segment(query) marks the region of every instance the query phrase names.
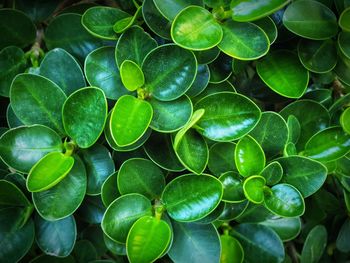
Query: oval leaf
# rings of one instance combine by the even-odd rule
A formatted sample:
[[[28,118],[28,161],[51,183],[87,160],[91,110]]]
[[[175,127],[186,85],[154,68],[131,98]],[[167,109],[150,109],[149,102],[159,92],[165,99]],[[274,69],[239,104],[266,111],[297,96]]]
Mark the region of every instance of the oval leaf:
[[[136,90],[144,85],[144,81],[145,82],[143,73],[140,67],[134,62],[130,60],[124,60],[120,67],[120,71],[121,79],[123,84],[129,91],[133,91]]]
[[[263,202],[264,200],[264,192],[266,181],[264,177],[260,176],[249,176],[244,182],[243,186],[244,194],[248,200],[252,202],[252,203],[259,204]]]
[[[326,247],[327,243],[327,232],[326,228],[322,225],[317,225],[310,231],[306,239],[302,250],[301,259],[301,263],[314,263],[319,262]]]
[[[244,258],[244,252],[242,247],[240,243],[234,238],[228,235],[221,235],[220,237],[221,245],[222,251],[221,249],[220,263],[242,263]]]

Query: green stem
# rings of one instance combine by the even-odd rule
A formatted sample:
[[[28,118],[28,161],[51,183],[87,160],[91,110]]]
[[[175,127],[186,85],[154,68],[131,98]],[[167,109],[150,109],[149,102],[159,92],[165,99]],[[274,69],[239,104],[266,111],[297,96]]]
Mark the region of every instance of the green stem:
[[[217,7],[219,8],[214,8],[212,12],[212,13],[214,17],[217,21],[222,21],[224,20],[232,17],[232,10],[225,10],[224,7]]]
[[[163,217],[162,216],[166,209],[165,208],[161,201],[158,199],[156,199],[154,207],[155,214],[155,218],[159,220]]]
[[[75,150],[77,146],[74,141],[66,142],[68,141],[64,142],[65,151],[64,155],[66,156],[70,156],[74,153],[74,149]]]

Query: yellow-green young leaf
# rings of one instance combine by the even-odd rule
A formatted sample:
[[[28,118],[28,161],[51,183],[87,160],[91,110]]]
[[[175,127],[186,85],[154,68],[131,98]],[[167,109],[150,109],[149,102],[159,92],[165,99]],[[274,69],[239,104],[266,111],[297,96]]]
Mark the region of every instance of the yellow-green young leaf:
[[[150,104],[147,102],[129,95],[124,95],[117,101],[112,111],[109,125],[110,125],[111,136],[117,145],[122,147],[130,145],[134,143],[141,138],[146,131],[151,122],[153,114],[153,110]]]
[[[202,7],[198,6],[189,6],[181,11],[175,18],[172,24],[171,31],[171,35],[174,42],[181,47],[193,50],[204,50],[212,48],[219,44],[223,36],[223,32],[220,24],[216,21],[214,17],[209,11]],[[200,27],[197,25],[202,25]]]
[[[341,14],[339,18],[339,20],[338,22],[340,27],[345,31],[350,32],[350,7],[349,7],[345,9]]]
[[[340,123],[344,131],[350,135],[350,107],[346,109],[342,114],[340,118]]]
[[[142,7],[140,5],[140,8],[139,6],[133,16],[129,16],[117,21],[113,26],[113,30],[117,33],[119,34],[122,33],[132,26],[135,22],[141,12]]]
[[[242,176],[247,177],[253,175],[258,175],[262,171],[265,166],[265,156],[264,152],[258,142],[251,136],[247,135],[238,141],[235,150],[235,160],[236,166],[239,172]]]
[[[265,178],[261,176],[255,175],[257,176],[251,176],[247,178],[244,182],[243,186],[244,194],[248,200],[252,202],[252,203],[259,204],[263,202],[264,200],[264,189],[266,182]]]
[[[229,235],[221,235],[220,238],[221,244],[222,250],[221,248],[220,263],[242,263],[244,258],[244,252],[242,247],[238,240],[233,237]]]
[[[165,206],[170,217],[177,221],[186,222],[195,221],[200,219],[211,213],[220,203],[223,193],[223,187],[220,181],[214,177],[209,175],[199,175],[189,174],[180,176],[171,181],[165,188],[161,198]]]
[[[128,90],[133,91],[143,86],[145,81],[143,73],[140,67],[134,62],[130,60],[124,60],[120,67],[120,69],[121,79],[123,84]]]
[[[171,239],[172,234],[169,225],[164,221],[156,218],[152,216],[144,216],[136,221],[131,228],[128,234],[126,243],[127,249],[127,256],[131,263],[147,263],[155,261],[158,258],[164,253]]]
[[[28,175],[27,182],[27,189],[31,192],[40,192],[49,189],[54,186],[62,180],[69,172],[72,168],[74,164],[74,158],[70,156],[67,156],[62,153],[58,152],[53,152],[48,154],[41,159],[33,166]]]

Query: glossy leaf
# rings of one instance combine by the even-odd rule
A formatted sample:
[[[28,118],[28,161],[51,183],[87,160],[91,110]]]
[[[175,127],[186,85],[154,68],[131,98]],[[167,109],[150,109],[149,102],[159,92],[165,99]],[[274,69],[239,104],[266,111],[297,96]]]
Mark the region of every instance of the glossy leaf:
[[[326,247],[327,243],[327,232],[326,228],[322,225],[317,225],[310,231],[306,239],[302,250],[301,259],[301,263],[315,263],[319,261],[322,256],[323,252]]]
[[[244,201],[239,203],[231,203],[225,202],[224,205],[224,209],[220,216],[219,216],[218,220],[233,220],[240,217],[246,210],[249,204],[249,201],[247,200]]]
[[[27,189],[31,192],[39,192],[50,189],[61,181],[69,173],[72,168],[74,164],[74,158],[70,156],[67,156],[62,153],[58,152],[51,152],[38,161],[31,169],[28,175],[27,180]]]
[[[350,135],[344,132],[342,128],[337,126],[335,127],[331,127],[321,131],[312,136],[305,146],[305,150],[303,153],[303,155],[322,162],[326,162],[333,161],[342,157],[346,155],[350,150]]]
[[[274,161],[265,166],[265,167],[260,174],[262,176],[265,178],[267,186],[268,185],[274,185],[278,183],[282,178],[283,174],[283,170],[281,165],[276,161]]]
[[[258,142],[251,136],[247,135],[239,140],[236,146],[235,151],[235,161],[237,169],[242,176],[247,177],[253,175],[258,175],[262,171],[265,166],[266,161],[264,152]]]
[[[289,115],[287,118],[287,124],[289,133],[288,134],[288,142],[296,143],[298,140],[300,136],[301,128],[301,126],[297,118],[293,115]]]
[[[74,166],[68,174],[60,183],[49,189],[45,191],[41,192],[36,192],[32,194],[33,202],[36,209],[40,216],[49,221],[58,220],[67,217],[75,212],[77,208],[81,205],[85,195],[87,182],[85,168],[82,162],[78,156],[74,156]]]
[[[138,65],[141,66],[144,58],[150,51],[157,47],[157,42],[146,32],[142,28],[138,26],[132,26],[119,37],[116,47],[115,52],[115,59],[119,68],[125,60],[129,60],[134,62]]]
[[[101,224],[106,209],[103,204],[100,195],[95,195],[97,196],[85,196],[83,203],[81,205],[77,211],[77,215],[84,221],[89,224]]]
[[[268,52],[269,48],[270,42],[267,35],[261,28],[254,24],[250,23],[246,23],[236,22],[231,20],[227,20],[226,22],[222,24],[223,36],[222,41],[218,45],[219,49],[223,52],[230,56],[240,60],[254,60],[259,58],[263,56]]]
[[[101,193],[101,189],[102,185],[107,178],[115,171],[115,166],[113,160],[109,151],[105,146],[98,144],[94,144],[93,146],[87,149],[82,149],[79,154],[85,166],[87,175],[87,186],[86,193],[89,195],[97,195]]]
[[[147,101],[152,105],[153,111],[153,117],[150,126],[152,129],[161,132],[173,132],[181,128],[188,122],[191,117],[193,110],[192,101],[185,95],[171,101],[161,101],[152,98]]]
[[[186,93],[189,97],[193,97],[196,96],[202,92],[207,86],[209,82],[210,75],[209,68],[206,64],[202,65],[199,64],[197,68],[196,78],[189,89]],[[195,53],[198,63],[199,63],[197,55]]]
[[[342,114],[340,118],[340,123],[343,129],[346,133],[350,134],[350,108],[347,108]]]
[[[282,0],[264,0],[257,2],[253,0],[240,0],[238,1],[231,1],[232,19],[241,22],[249,21],[253,21],[266,16],[280,9],[290,1]]]
[[[3,96],[9,97],[10,88],[13,78],[18,74],[24,72],[26,65],[26,61],[24,52],[19,48],[14,46],[10,46],[5,48],[0,51],[0,95]]]
[[[280,216],[285,217],[294,217],[301,216],[305,210],[305,206],[303,198],[298,190],[292,186],[288,184],[277,184],[270,189],[265,191],[264,205],[272,212]]]
[[[206,50],[198,51],[194,51],[194,53],[196,57],[198,63],[204,65],[202,64],[207,64],[212,62],[219,56],[220,52],[220,50],[216,47]]]
[[[27,198],[23,193],[20,188],[19,188],[13,183],[6,180],[0,180],[0,207],[8,207],[6,206],[15,207],[26,207],[31,206],[31,204]]]
[[[300,232],[302,227],[301,225],[301,221],[300,217],[290,217],[292,218],[284,217],[273,217],[271,218],[259,223],[272,229],[278,234],[282,241],[287,241],[291,240],[295,238],[299,235]]]
[[[340,32],[338,35],[338,46],[340,50],[343,54],[345,56],[350,59],[350,32]]]
[[[348,218],[343,224],[340,229],[339,233],[337,237],[336,244],[337,249],[345,253],[347,253],[350,251],[349,242],[350,224],[350,222]]]
[[[92,7],[87,10],[83,15],[81,20],[82,24],[89,33],[97,37],[105,39],[113,40],[117,39],[117,36],[113,29],[114,24],[118,21],[126,18],[131,16],[129,14],[117,8],[108,7],[102,6],[95,6],[97,7]]]
[[[138,158],[131,158],[124,162],[120,168],[118,174],[117,180],[118,186],[119,191],[122,195],[130,193],[138,193],[144,195],[150,199],[154,199],[160,196],[165,186],[165,179],[163,174],[161,170],[151,161],[146,159]]]
[[[242,263],[244,258],[244,252],[242,247],[240,243],[234,238],[228,235],[221,235],[220,237],[221,247],[222,251],[221,249],[220,263],[233,263],[237,262],[238,263]]]
[[[127,252],[128,258],[131,263],[145,263],[152,262],[156,259],[160,257],[165,251],[171,239],[172,234],[169,225],[164,221],[151,216],[144,216],[136,221],[131,228],[127,238]]]
[[[334,71],[338,78],[347,85],[350,85],[350,78],[348,73],[350,68],[350,59],[344,56],[339,56],[337,65],[336,66],[334,69]],[[340,53],[339,55],[341,55]]]
[[[48,26],[45,32],[45,42],[49,50],[59,47],[64,49],[71,54],[79,59],[80,62],[83,62],[85,58],[89,53],[102,45],[102,41],[94,37],[89,33],[86,30],[81,23],[82,16],[78,14],[66,13],[58,16],[53,19]]]
[[[234,160],[234,156],[236,144],[229,142],[220,142],[214,144],[210,147],[209,154],[208,168],[214,175],[219,176],[223,173],[229,171],[236,171],[237,169]]]
[[[192,0],[188,1],[182,0],[165,0],[167,1],[161,0],[154,0],[154,4],[155,4],[157,8],[164,17],[171,21],[175,19],[176,15],[181,11],[187,7],[191,5],[198,6],[204,6],[202,0]]]
[[[129,95],[123,95],[117,102],[113,108],[109,124],[112,137],[116,144],[120,146],[127,146],[132,144],[142,137],[142,136],[146,131],[152,119],[153,114],[153,110],[150,104],[147,102]]]
[[[343,30],[349,32],[350,32],[350,28],[349,24],[350,20],[350,7],[349,7],[345,9],[341,14],[339,18],[339,22],[338,20],[339,25],[342,29]]]
[[[117,176],[118,172],[116,172],[112,174],[103,182],[101,189],[101,197],[103,204],[107,207],[117,198],[121,195],[117,187]]]
[[[317,1],[311,0],[302,0],[300,1],[294,2],[288,6],[284,13],[283,18],[283,25],[289,30],[296,34],[305,38],[317,40],[327,39],[332,37],[337,34],[338,29],[336,16],[328,7],[321,3]]]
[[[59,48],[55,48],[47,53],[42,61],[40,65],[40,75],[45,77],[56,83],[65,93],[68,96],[75,91],[86,86],[84,75],[81,68],[79,64],[73,56],[63,49]]]
[[[244,194],[247,199],[253,203],[258,204],[262,203],[264,200],[264,189],[266,182],[265,178],[261,176],[255,175],[256,176],[251,176],[247,178],[244,182],[243,186]]]
[[[9,130],[0,137],[0,154],[2,159],[8,166],[24,173],[28,173],[32,166],[48,153],[53,152],[62,152],[63,147],[60,136],[56,132],[51,129],[41,125],[35,125],[27,127],[24,126]]]
[[[221,249],[220,242],[220,238],[218,233],[215,227],[211,224],[180,223],[174,221],[172,223],[174,231],[174,240],[171,248],[168,253],[169,257],[175,262],[180,263],[186,263],[190,262],[197,263],[206,263],[219,262]]]
[[[55,83],[44,77],[36,75],[24,73],[16,76],[12,83],[10,92],[11,104],[16,115],[25,125],[41,124],[49,127],[64,135],[64,131],[62,123],[62,117],[61,113],[63,104],[66,99],[66,95],[64,93]]]
[[[214,47],[219,44],[223,37],[223,31],[220,25],[214,18],[214,16],[208,11],[202,7],[198,6],[189,6],[182,10],[175,18],[172,24],[171,28],[171,32],[172,40],[178,45],[184,48],[194,50],[206,50]],[[206,25],[199,28],[198,25]]]
[[[73,216],[67,217],[67,218],[55,221],[47,221],[43,219],[38,214],[35,218],[35,225],[36,239],[37,243],[40,248],[45,254],[50,255],[57,257],[65,257],[69,255],[72,251],[76,240],[77,232],[75,220]]]
[[[162,195],[162,200],[170,217],[177,221],[186,222],[195,221],[200,219],[211,213],[218,205],[223,195],[223,188],[221,182],[213,176],[207,175],[201,175],[199,176],[191,174],[180,176],[171,181],[165,188]]]
[[[130,60],[124,60],[120,67],[120,70],[121,80],[123,84],[129,91],[132,91],[136,90],[144,85],[144,81],[145,82],[143,73],[140,67],[134,62]]]
[[[133,16],[128,16],[122,19],[117,21],[113,26],[113,30],[118,34],[123,33],[135,23],[140,15],[142,8],[143,7],[138,6],[136,11]]]
[[[214,60],[208,65],[209,67],[210,76],[209,83],[219,84],[220,83],[227,81],[228,79],[232,74],[232,67],[231,69],[232,61],[232,57],[229,56],[222,52],[221,52],[218,57]]]
[[[147,215],[152,215],[152,206],[150,201],[145,197],[139,194],[134,193],[121,196],[111,203],[107,209],[103,217],[101,226],[104,232],[108,237],[117,242],[121,243],[125,243],[127,240],[127,236],[130,229],[137,219]]]
[[[288,157],[278,158],[277,161],[282,165],[283,171],[283,175],[282,182],[290,184],[298,189],[303,196],[305,198],[313,194],[318,190],[319,190],[325,181],[327,176],[327,170],[325,166],[318,162],[305,157],[299,156],[290,156]]]
[[[64,127],[67,133],[77,144],[80,148],[87,148],[95,143],[103,131],[107,116],[107,101],[105,95],[100,89],[92,87],[88,87],[86,88],[80,89],[69,96],[63,106],[63,121]]]
[[[299,98],[305,93],[308,83],[309,79],[309,75],[308,71],[304,68],[295,54],[289,51],[279,50],[270,53],[257,63],[257,72],[265,84],[274,91],[280,95],[285,97],[292,98]]]
[[[23,48],[33,43],[35,39],[36,35],[36,30],[35,26],[29,17],[22,12],[18,10],[12,9],[0,9],[0,20],[4,22],[0,26],[0,33],[2,37],[0,41],[0,49],[4,49],[2,48],[13,45],[18,47]]]
[[[228,92],[219,92],[221,93],[216,93],[206,96],[195,104],[194,109],[204,109],[205,111],[203,116],[196,125],[196,129],[204,136],[215,141],[229,141],[241,138],[242,137],[251,131],[255,126],[259,120],[261,114],[259,109],[251,100],[244,96],[239,94]]]
[[[278,34],[277,26],[272,18],[268,16],[265,17],[254,21],[254,25],[255,24],[261,28],[266,34],[268,37],[270,44],[274,43],[276,41]]]
[[[194,54],[191,52],[173,44],[167,44],[154,49],[145,57],[142,66],[142,71],[144,72],[145,80],[145,90],[150,93],[150,95],[159,100],[164,101],[170,101],[178,98],[188,90],[192,84],[195,78],[197,70],[197,63]],[[167,64],[163,62],[167,60]]]
[[[87,55],[84,66],[84,70],[87,80],[90,84],[92,86],[98,87],[104,91],[106,97],[110,99],[116,100],[125,94],[129,93],[122,83],[119,70],[114,59],[114,47],[103,47],[93,51]]]
[[[248,262],[255,262],[258,257],[260,263],[273,263],[282,262],[285,256],[284,248],[282,242],[276,233],[272,230],[264,225],[256,224],[244,223],[246,224],[241,224],[235,227],[231,233],[241,244],[244,250],[245,260]]]
[[[238,203],[244,201],[246,198],[244,194],[243,185],[243,181],[237,173],[228,171],[222,174],[219,178],[219,179],[222,183],[223,187],[223,195],[222,200],[226,202],[233,203]]]

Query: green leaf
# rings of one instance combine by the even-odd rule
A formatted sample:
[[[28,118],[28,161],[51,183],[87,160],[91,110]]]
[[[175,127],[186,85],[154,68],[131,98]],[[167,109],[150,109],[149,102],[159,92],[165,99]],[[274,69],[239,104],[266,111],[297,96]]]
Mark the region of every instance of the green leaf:
[[[150,126],[152,129],[161,132],[174,132],[180,129],[188,122],[191,117],[193,110],[192,101],[185,95],[171,101],[160,101],[156,99],[152,98],[147,101],[152,105],[153,111],[153,117]]]
[[[129,16],[117,21],[113,26],[113,30],[118,34],[125,32],[126,30],[132,26],[140,15],[142,8],[143,7],[139,6],[133,16]]]
[[[222,235],[220,236],[221,248],[220,263],[242,263],[244,259],[244,253],[243,249],[241,245],[238,240],[228,235]]]
[[[283,24],[287,29],[296,34],[305,38],[317,40],[321,40],[330,38],[336,35],[338,30],[337,19],[335,15],[328,7],[321,3],[317,1],[311,0],[303,0],[294,2],[288,6],[284,13],[283,18]]]
[[[171,181],[165,188],[161,198],[165,206],[170,217],[177,221],[186,222],[199,220],[209,214],[218,206],[223,194],[223,187],[220,181],[214,177],[209,175],[198,175],[190,174],[180,176]]]
[[[86,191],[87,182],[85,168],[82,162],[78,156],[74,156],[74,166],[68,174],[60,183],[49,189],[45,191],[41,192],[36,192],[32,194],[33,202],[36,209],[40,216],[49,221],[52,221],[62,219],[74,213],[81,204],[84,198]]]
[[[255,24],[261,28],[266,34],[268,37],[270,44],[272,44],[276,41],[278,34],[278,30],[276,25],[274,21],[271,17],[267,16],[253,22]]]
[[[19,188],[13,183],[6,180],[0,180],[0,206],[1,208],[9,206],[12,207],[27,207],[31,206],[31,204],[20,188]]]
[[[193,52],[184,49],[173,44],[167,44],[153,49],[145,58],[142,64],[142,68],[145,78],[145,88],[147,92],[149,92],[152,97],[162,101],[169,101],[177,99],[185,93],[191,86],[196,76],[197,70],[197,62]],[[163,62],[167,60],[167,64]]]
[[[24,73],[16,76],[12,83],[10,91],[10,98],[12,107],[17,117],[26,125],[41,124],[49,127],[57,131],[64,135],[64,131],[62,121],[62,108],[63,104],[66,99],[66,95],[64,93],[55,83],[44,77],[31,74]]]
[[[171,39],[170,34],[170,32],[171,22],[166,19],[159,11],[156,6],[153,0],[144,0],[142,6],[142,12],[143,18],[147,26],[157,35],[165,39]]]
[[[66,13],[67,14],[62,14],[54,18],[47,27],[45,33],[45,42],[49,50],[59,47],[64,49],[71,54],[76,57],[77,57],[80,62],[84,62],[85,58],[89,53],[102,45],[102,40],[94,37],[89,33],[86,30],[81,23],[82,16],[78,14]]]
[[[64,219],[59,220],[55,221],[46,221],[36,214],[35,219],[35,223],[36,241],[39,247],[45,254],[54,256],[59,257],[65,257],[69,255],[72,251],[76,240],[77,232],[75,220],[73,216],[70,216]]]
[[[34,231],[34,225],[31,219],[21,228],[23,218],[22,217],[23,209],[16,207],[11,207],[9,208],[4,208],[0,210],[0,235],[1,239],[0,248],[0,261],[4,263],[10,263],[19,261],[29,250],[33,243],[35,234]]]
[[[130,193],[138,193],[143,195],[147,197],[152,200],[160,196],[165,186],[165,179],[163,174],[161,170],[151,161],[146,159],[140,158],[131,158],[124,162],[119,169],[117,181],[119,191],[122,195]]]
[[[112,174],[103,182],[101,189],[101,198],[103,203],[105,207],[107,207],[117,198],[121,196],[117,187],[117,178],[118,172],[116,172]]]
[[[103,216],[106,210],[102,202],[100,194],[95,196],[85,196],[85,198],[83,202],[79,208],[77,212],[79,218],[86,222],[90,224],[96,224],[100,225],[102,221]]]
[[[118,40],[115,51],[115,59],[119,68],[125,60],[129,60],[135,62],[139,66],[141,66],[144,58],[150,51],[157,47],[157,42],[146,32],[141,27],[137,26],[132,26],[121,35]]]
[[[251,136],[260,144],[267,156],[274,156],[282,152],[285,144],[287,143],[288,137],[288,127],[286,122],[278,113],[270,111],[266,111],[262,113],[262,114],[260,119],[258,123],[255,127],[249,134]]]
[[[252,23],[244,22],[246,23],[236,22],[231,20],[227,20],[226,22],[222,24],[223,36],[222,41],[218,45],[219,49],[223,52],[230,56],[240,60],[254,60],[259,58],[265,55],[269,51],[270,42],[267,35],[261,28],[256,25]]]
[[[63,49],[59,48],[55,48],[47,53],[42,61],[40,65],[40,75],[45,77],[56,83],[65,93],[68,96],[75,91],[86,86],[84,75],[81,68],[79,64],[73,56]]]
[[[77,144],[80,148],[87,148],[93,145],[97,140],[103,131],[107,116],[107,101],[103,92],[99,88],[91,87],[83,88],[71,94],[64,103],[62,112],[63,118],[63,124],[66,132]]]
[[[190,171],[199,174],[203,173],[208,163],[209,155],[209,151],[208,146],[206,142],[203,137],[194,130],[192,129],[187,131],[181,136],[177,136],[181,134],[183,130],[179,131],[176,136],[173,144],[174,150],[178,158],[182,164],[184,166]]]
[[[144,149],[148,157],[155,163],[163,169],[170,171],[182,171],[185,169],[181,163],[178,159],[175,152],[173,148],[171,139],[169,135],[163,133],[153,132],[145,144]]]
[[[220,52],[220,50],[216,47],[206,50],[198,51],[194,51],[194,53],[196,57],[198,63],[202,65],[205,64],[211,63],[212,62],[219,56]]]
[[[338,54],[341,56],[338,56],[338,62],[335,68],[334,69],[335,74],[337,75],[338,79],[345,83],[346,85],[350,85],[350,78],[348,73],[350,68],[350,59],[349,59],[341,54]]]
[[[309,73],[303,66],[296,55],[290,51],[283,50],[279,50],[270,53],[257,63],[257,72],[260,77],[267,86],[280,95],[289,98],[299,98],[305,93],[309,80]]]
[[[290,104],[280,111],[280,115],[286,120],[288,119],[290,115],[294,115],[299,122],[300,126],[300,136],[297,144],[297,148],[301,150],[304,149],[304,145],[309,139],[312,136],[317,132],[324,129],[329,126],[330,118],[329,114],[326,108],[321,104],[317,102],[309,100],[298,100]]]
[[[95,86],[103,90],[107,98],[111,99],[116,100],[122,96],[129,93],[122,83],[119,70],[114,59],[114,47],[102,47],[93,51],[87,55],[84,66],[84,70],[87,80],[91,86]]]
[[[56,132],[49,128],[41,125],[35,125],[27,127],[24,126],[9,130],[0,137],[0,154],[3,161],[10,167],[24,173],[28,173],[32,166],[48,153],[53,152],[60,152],[64,149],[60,137]]]
[[[303,196],[305,198],[313,194],[318,190],[319,190],[325,181],[327,176],[327,170],[325,166],[318,162],[305,157],[299,156],[290,156],[276,159],[282,166],[283,170],[283,177],[281,181],[290,184],[298,189]]]
[[[38,0],[34,0],[29,2],[25,0],[16,0],[15,4],[15,8],[23,11],[24,12],[36,23],[42,22],[50,16],[55,10],[61,1],[57,0],[49,1]]]
[[[39,192],[50,189],[61,181],[69,173],[72,168],[74,164],[74,158],[70,156],[67,156],[62,153],[58,152],[51,152],[46,155],[35,164],[31,169],[28,175],[27,180],[27,189],[31,192]]]
[[[43,254],[41,255],[36,257],[32,260],[29,262],[34,263],[48,263],[46,262],[55,263],[74,263],[76,262],[73,256],[70,255],[64,258],[60,258],[53,256],[51,256]]]
[[[350,220],[348,219],[347,218],[341,227],[336,240],[336,248],[342,252],[347,253],[350,251],[349,241],[350,225]]]
[[[349,32],[350,32],[350,28],[349,24],[350,20],[350,7],[349,7],[345,9],[341,14],[339,18],[339,22],[338,20],[339,25],[342,29],[343,30]]]
[[[171,21],[175,19],[176,15],[181,11],[187,7],[191,5],[195,6],[199,6],[203,7],[204,5],[202,0],[164,0],[154,0],[154,3],[161,14],[166,18]]]
[[[230,171],[224,173],[218,178],[221,182],[223,186],[223,195],[222,200],[226,202],[233,203],[238,203],[244,201],[246,198],[244,194],[243,187],[243,181],[241,177],[237,173]]]
[[[304,213],[305,209],[304,199],[298,190],[294,187],[288,184],[277,184],[270,189],[265,191],[264,205],[272,212],[280,216],[285,217],[295,217],[300,216]]]
[[[282,241],[289,241],[297,237],[299,234],[301,230],[301,221],[300,217],[293,217],[289,218],[281,217],[273,217],[271,218],[259,223],[272,229],[278,234]]]
[[[137,219],[141,218],[143,216],[152,215],[152,206],[150,201],[144,196],[139,194],[134,193],[121,196],[111,203],[107,209],[103,217],[101,225],[102,229],[107,236],[113,240],[120,243],[125,243],[130,229]]]
[[[300,263],[314,263],[319,262],[322,256],[323,252],[326,247],[327,243],[327,232],[326,228],[322,225],[317,225],[310,231],[306,239],[302,250],[301,259]]]
[[[234,160],[234,156],[236,144],[235,144],[231,142],[220,142],[214,144],[210,147],[209,154],[208,168],[214,175],[219,176],[223,173],[229,171],[237,171],[237,169]]]
[[[282,242],[278,236],[274,231],[267,227],[259,224],[245,223],[234,227],[233,231],[231,233],[241,244],[244,250],[245,260],[247,262],[255,262],[258,258],[260,263],[275,263],[282,262],[285,256],[284,248]]]
[[[0,42],[0,49],[4,49],[2,48],[13,45],[22,48],[26,47],[34,42],[36,35],[36,30],[35,26],[29,17],[22,12],[17,10],[11,9],[0,9],[0,21],[4,21],[0,26],[0,35],[2,36]]]
[[[288,142],[297,143],[300,136],[301,130],[301,126],[297,118],[293,115],[289,115],[287,118],[287,124],[289,133],[288,136]]]
[[[97,252],[95,248],[91,242],[87,240],[78,240],[80,241],[76,242],[72,255],[74,256],[75,262],[80,263],[90,262],[97,259],[98,257]]]
[[[94,144],[91,148],[85,149],[80,150],[79,154],[82,160],[85,165],[87,176],[87,185],[86,194],[91,195],[98,195],[101,193],[101,189],[102,185],[109,175],[115,172],[115,165],[109,151],[105,146],[98,144]]]
[[[338,35],[338,39],[337,43],[340,50],[343,54],[345,56],[349,59],[350,59],[350,32],[340,32]]]
[[[259,108],[255,104],[255,103],[246,97],[240,94],[229,92],[221,92],[209,95],[203,98],[195,104],[194,109],[204,109],[205,111],[204,115],[197,123],[195,128],[204,136],[215,141],[230,141],[238,139],[250,132],[255,126],[259,120],[261,113]]]
[[[232,57],[229,56],[222,52],[221,52],[217,58],[208,65],[209,66],[210,78],[209,82],[212,83],[216,84],[221,83],[227,80],[232,74],[232,66],[231,68],[232,62]],[[231,88],[230,91],[232,91]]]
[[[87,10],[83,15],[81,21],[82,24],[89,33],[95,36],[103,39],[114,40],[118,38],[116,34],[113,29],[114,24],[118,21],[126,18],[131,16],[129,14],[117,8],[108,7],[104,6],[95,6],[97,7],[92,7]]]
[[[343,129],[346,133],[350,134],[350,108],[347,108],[342,114],[340,118],[340,123]]]
[[[337,53],[336,48],[333,41],[329,39],[324,41],[309,40],[305,39],[301,39],[298,44],[298,55],[301,62],[305,68],[313,72],[318,73],[325,73],[330,71],[336,66],[337,60]]]
[[[215,227],[211,224],[180,223],[173,221],[172,223],[174,231],[174,240],[171,248],[168,253],[169,257],[176,263],[186,263],[190,262],[195,263],[204,263],[219,262],[220,258],[221,247],[220,242],[220,238],[218,233]]]
[[[151,216],[144,216],[136,221],[131,228],[128,235],[126,245],[127,243],[127,256],[131,263],[145,263],[152,262],[161,256],[166,250],[171,239],[172,233],[170,228],[168,224],[164,221]]]
[[[194,50],[206,50],[214,47],[219,44],[223,37],[223,31],[220,25],[209,11],[202,7],[198,6],[188,6],[179,13],[178,13],[173,22],[171,28],[171,36],[173,41],[178,45],[184,48]]]
[[[326,162],[333,161],[342,157],[346,155],[350,150],[350,135],[344,132],[342,128],[338,126],[327,128],[317,133],[309,139],[305,146],[305,150],[301,153],[303,155],[321,162]]]
[[[153,115],[153,110],[151,105],[147,102],[129,95],[124,95],[117,101],[112,111],[110,121],[110,129],[112,137],[116,144],[122,147],[127,146],[132,144],[142,137],[142,136],[146,131],[151,122]]]
[[[229,220],[233,220],[241,216],[246,210],[249,204],[249,201],[247,200],[244,201],[239,203],[232,203],[224,202],[225,206],[223,211],[219,217],[218,220],[225,220],[225,221]]]
[[[208,65],[201,65],[199,64],[197,68],[197,72],[196,77],[190,88],[187,90],[186,95],[190,96],[188,97],[192,97],[196,96],[202,92],[207,86],[209,82],[210,74]],[[197,55],[195,53],[198,63],[199,63]]]
[[[119,255],[126,255],[126,244],[119,243],[114,241],[108,237],[108,236],[104,234],[104,242],[106,245],[109,251],[110,251],[114,254]]]
[[[228,80],[217,83],[209,83],[205,89],[198,95],[196,97],[192,98],[192,101],[195,103],[205,97],[212,94],[222,92],[236,92],[236,90],[232,84],[228,81]]]
[[[283,171],[282,167],[277,161],[273,161],[266,166],[265,167],[260,174],[260,175],[264,177],[266,181],[266,184],[271,186],[276,184],[281,180],[283,175]]]
[[[140,67],[134,62],[130,60],[124,60],[120,67],[120,72],[121,80],[124,86],[130,91],[134,91],[140,88],[144,85],[145,82],[143,73]]]
[[[259,2],[252,0],[239,0],[237,1],[231,1],[232,19],[240,22],[253,21],[263,17],[267,16],[284,7],[289,1],[285,0],[259,0]]]
[[[12,81],[17,74],[24,72],[26,65],[26,61],[24,52],[20,48],[13,46],[9,46],[4,48],[0,51],[0,95],[2,96],[9,97],[10,88]]]
[[[264,177],[257,175],[252,175],[254,176],[249,176],[244,182],[243,186],[244,194],[247,199],[253,203],[258,204],[262,203],[264,200],[264,192],[266,181]]]
[[[235,151],[235,161],[237,169],[243,177],[247,177],[253,175],[258,175],[262,171],[265,166],[266,161],[264,152],[258,142],[251,136],[247,135],[239,140],[236,146]]]

